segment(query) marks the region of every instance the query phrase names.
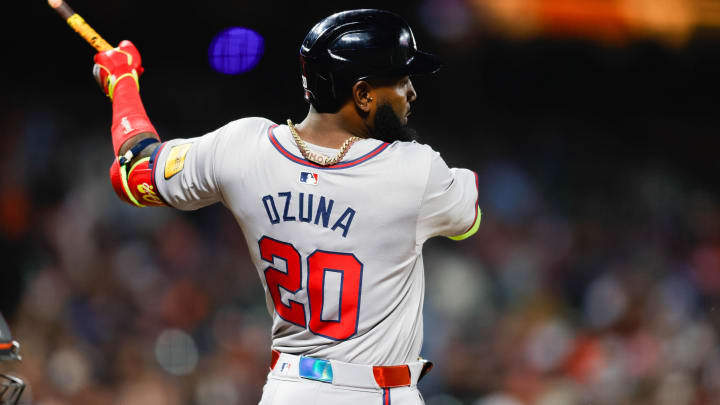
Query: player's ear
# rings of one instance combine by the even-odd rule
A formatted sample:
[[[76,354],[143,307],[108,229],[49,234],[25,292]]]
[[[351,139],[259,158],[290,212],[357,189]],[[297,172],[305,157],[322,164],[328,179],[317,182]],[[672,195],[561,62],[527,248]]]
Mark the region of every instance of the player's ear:
[[[365,113],[369,113],[372,105],[375,99],[374,95],[374,91],[371,85],[367,82],[363,80],[360,80],[353,85],[352,90],[352,94],[354,102],[357,108]]]

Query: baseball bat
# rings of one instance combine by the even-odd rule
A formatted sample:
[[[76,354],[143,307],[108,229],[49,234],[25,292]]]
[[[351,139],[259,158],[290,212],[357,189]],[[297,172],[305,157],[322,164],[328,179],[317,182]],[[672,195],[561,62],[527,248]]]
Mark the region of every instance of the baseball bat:
[[[98,51],[101,52],[109,50],[113,48],[110,44],[103,39],[81,16],[74,12],[66,2],[62,0],[48,0],[49,5],[58,12],[58,13],[68,24],[72,28],[92,46]]]

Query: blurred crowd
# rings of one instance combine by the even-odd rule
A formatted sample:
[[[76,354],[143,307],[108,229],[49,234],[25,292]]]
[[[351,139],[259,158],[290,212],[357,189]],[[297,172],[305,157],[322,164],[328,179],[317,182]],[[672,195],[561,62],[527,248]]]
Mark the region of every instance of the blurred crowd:
[[[462,243],[436,239],[426,245],[425,357],[435,361],[436,368],[420,385],[428,404],[516,405],[611,404],[699,405],[720,403],[720,206],[713,190],[686,184],[678,174],[659,167],[639,167],[627,173],[608,172],[610,188],[563,187],[506,159],[475,160],[434,142],[449,162],[459,161],[479,172],[483,222],[477,235]],[[268,366],[270,321],[259,279],[249,260],[244,239],[232,216],[218,205],[187,214],[167,208],[136,209],[117,200],[105,174],[107,142],[87,136],[60,143],[54,140],[53,117],[44,117],[44,127],[31,115],[16,119],[23,137],[6,137],[4,143],[15,158],[2,162],[4,179],[0,201],[0,226],[10,265],[22,275],[20,300],[9,315],[14,336],[22,342],[23,362],[0,365],[29,381],[24,404],[61,405],[67,404],[244,405],[258,402]],[[41,159],[50,145],[60,151],[48,162]],[[71,151],[85,158],[70,172]]]
[[[717,242],[719,206],[716,199],[702,190],[687,190],[672,176],[638,172],[625,174],[631,178],[625,193],[605,196],[565,195],[580,204],[579,213],[571,215],[547,204],[548,200],[526,174],[510,166],[485,168],[483,194],[486,200],[484,228],[470,246],[433,251],[428,295],[431,330],[444,330],[442,335],[430,339],[427,346],[434,358],[441,359],[438,388],[466,402],[447,401],[439,403],[471,403],[476,405],[555,404],[652,404],[669,405],[720,404],[720,356],[718,307],[720,298],[720,247]]]

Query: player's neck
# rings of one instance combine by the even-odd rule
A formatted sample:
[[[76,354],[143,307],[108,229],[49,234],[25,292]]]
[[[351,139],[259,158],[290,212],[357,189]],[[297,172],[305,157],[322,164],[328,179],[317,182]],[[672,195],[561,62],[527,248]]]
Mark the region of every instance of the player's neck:
[[[363,138],[369,137],[369,133],[363,121],[358,117],[354,117],[344,108],[337,113],[331,114],[318,112],[311,107],[309,112],[305,119],[300,123],[296,125],[297,133],[303,141],[319,146],[338,149],[347,139],[353,136],[358,136]]]

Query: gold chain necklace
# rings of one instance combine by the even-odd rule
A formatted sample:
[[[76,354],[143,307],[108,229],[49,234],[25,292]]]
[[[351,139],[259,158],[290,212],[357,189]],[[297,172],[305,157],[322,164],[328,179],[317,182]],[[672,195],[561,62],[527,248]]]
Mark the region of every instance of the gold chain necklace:
[[[299,136],[292,121],[288,118],[287,123],[291,133],[301,153],[305,159],[322,166],[328,166],[333,165],[342,160],[350,148],[356,141],[360,140],[358,136],[353,136],[347,139],[342,145],[338,154],[331,158],[327,156],[314,152],[308,149],[306,144]]]

